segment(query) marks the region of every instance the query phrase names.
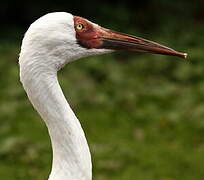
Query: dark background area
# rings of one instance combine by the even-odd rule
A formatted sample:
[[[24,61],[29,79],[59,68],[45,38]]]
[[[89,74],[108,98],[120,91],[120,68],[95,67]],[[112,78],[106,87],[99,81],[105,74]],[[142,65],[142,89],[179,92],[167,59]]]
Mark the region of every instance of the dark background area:
[[[107,25],[116,26],[122,26],[119,28],[130,30],[128,29],[134,28],[149,33],[153,31],[159,31],[161,25],[168,25],[169,23],[173,24],[179,22],[179,27],[192,28],[188,26],[193,22],[201,24],[204,23],[204,11],[203,13],[204,2],[201,0],[191,1],[179,0],[181,1],[173,0],[156,0],[133,1],[129,0],[125,1],[119,1],[115,0],[111,1],[105,0],[93,1],[95,0],[87,1],[69,1],[65,0],[53,1],[19,1],[17,2],[10,0],[6,1],[2,1],[0,6],[1,28],[1,32],[2,30],[6,31],[13,28],[25,29],[35,20],[46,13],[58,11],[64,11],[69,12],[75,15],[85,17],[93,21]]]
[[[18,54],[23,36],[31,23],[46,13],[58,11],[65,11],[88,19],[102,26],[149,39],[163,44],[182,52],[187,52],[190,56],[185,60],[173,57],[140,53],[119,52],[107,55],[90,57],[68,64],[59,74],[59,80],[63,90],[69,102],[80,121],[86,134],[92,154],[93,164],[93,180],[201,180],[204,176],[204,76],[204,1],[171,0],[115,1],[102,0],[94,1],[71,1],[67,0],[51,1],[46,0],[38,1],[16,1],[8,0],[0,2],[0,17],[1,21],[0,32],[0,179],[9,180],[17,179],[26,180],[38,180],[47,179],[51,165],[51,147],[46,127],[29,102],[19,80]]]

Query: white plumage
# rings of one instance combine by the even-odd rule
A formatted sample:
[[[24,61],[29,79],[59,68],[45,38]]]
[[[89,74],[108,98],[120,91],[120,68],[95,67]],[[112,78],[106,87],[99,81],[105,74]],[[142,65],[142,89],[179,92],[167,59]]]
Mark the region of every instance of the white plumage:
[[[53,151],[53,158],[52,169],[49,180],[90,180],[92,176],[91,171],[92,173],[91,157],[84,133],[78,120],[71,109],[64,96],[57,79],[57,71],[67,63],[78,58],[90,55],[105,52],[102,50],[86,50],[78,45],[76,41],[72,15],[67,13],[51,13],[42,17],[33,23],[27,31],[23,40],[19,61],[20,67],[20,79],[29,98],[33,105],[47,125],[51,139]],[[75,53],[77,50],[78,54]]]

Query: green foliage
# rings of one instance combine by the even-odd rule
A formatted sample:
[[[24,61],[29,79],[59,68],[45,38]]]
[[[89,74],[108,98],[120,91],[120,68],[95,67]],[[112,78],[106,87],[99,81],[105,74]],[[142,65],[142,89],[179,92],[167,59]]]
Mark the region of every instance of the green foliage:
[[[93,158],[93,175],[95,180],[133,180],[137,179],[144,180],[188,180],[203,179],[204,175],[203,169],[204,139],[204,71],[203,35],[204,29],[201,25],[192,24],[187,28],[181,28],[176,22],[169,25],[160,26],[160,33],[153,33],[151,39],[181,50],[186,50],[189,54],[189,59],[185,60],[160,55],[140,54],[122,52],[106,55],[82,59],[66,66],[59,74],[59,79],[65,94],[67,98],[81,122],[86,134],[91,150]],[[47,178],[50,170],[51,162],[51,148],[46,128],[37,113],[33,110],[19,81],[18,62],[19,45],[10,41],[0,43],[0,171],[0,178],[6,180],[17,179],[26,180],[41,180]]]

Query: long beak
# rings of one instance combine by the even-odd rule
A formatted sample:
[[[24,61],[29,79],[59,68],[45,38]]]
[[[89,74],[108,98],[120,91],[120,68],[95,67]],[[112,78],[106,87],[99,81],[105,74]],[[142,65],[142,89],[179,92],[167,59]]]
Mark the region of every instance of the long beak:
[[[100,33],[100,37],[102,41],[102,42],[99,48],[111,49],[116,50],[124,50],[140,52],[145,52],[157,54],[161,54],[165,55],[176,56],[180,57],[185,58],[187,57],[187,53],[182,53],[174,50],[170,48],[152,41],[147,40],[142,38],[118,32],[103,28],[101,28]]]

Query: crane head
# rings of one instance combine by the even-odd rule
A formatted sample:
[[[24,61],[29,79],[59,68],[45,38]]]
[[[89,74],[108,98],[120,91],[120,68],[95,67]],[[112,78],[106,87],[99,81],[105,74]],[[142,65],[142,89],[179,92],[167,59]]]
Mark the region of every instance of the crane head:
[[[101,54],[111,52],[115,50],[123,50],[139,52],[144,52],[168,55],[181,57],[186,58],[188,54],[179,52],[160,44],[138,37],[118,32],[104,28],[81,17],[75,16],[69,13],[61,12],[54,13],[50,13],[40,18],[31,24],[25,35],[22,43],[20,56],[19,61],[20,65],[26,65],[39,66],[52,67],[58,70],[62,68],[67,63],[72,61],[83,57]]]

